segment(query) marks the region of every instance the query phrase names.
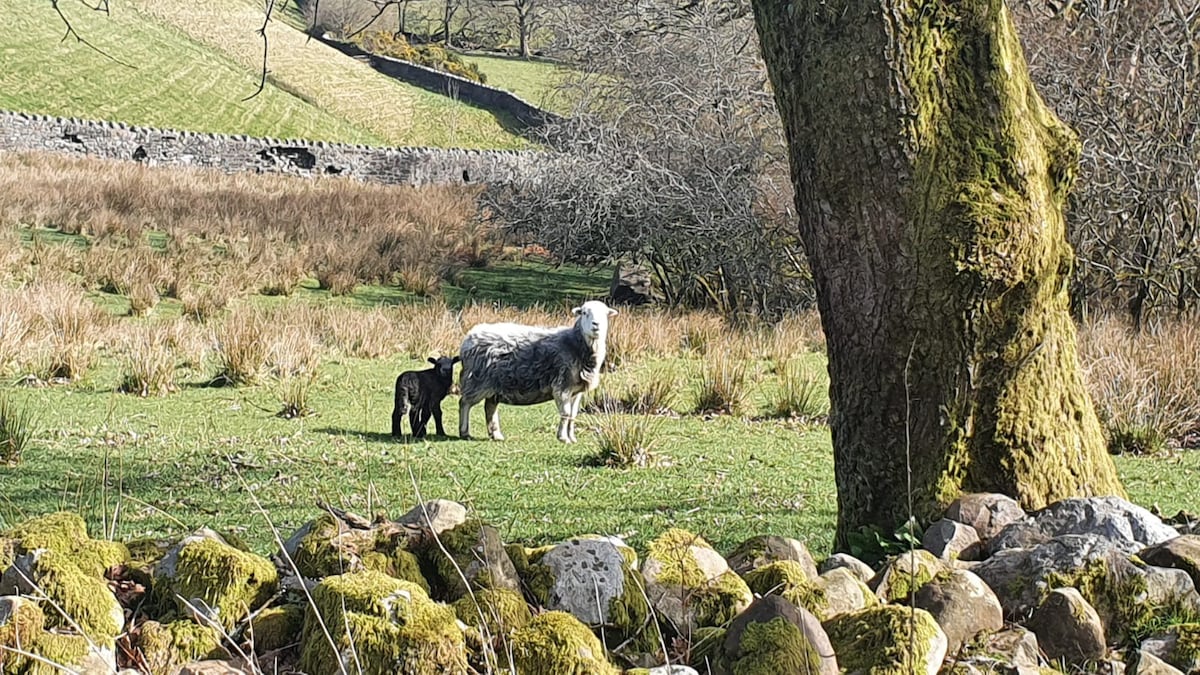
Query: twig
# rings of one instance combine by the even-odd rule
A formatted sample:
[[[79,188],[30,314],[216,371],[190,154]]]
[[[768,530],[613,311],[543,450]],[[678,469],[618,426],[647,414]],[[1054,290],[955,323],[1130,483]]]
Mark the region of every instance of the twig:
[[[261,36],[263,44],[262,65],[260,81],[256,90],[248,96],[242,99],[242,103],[256,97],[264,90],[268,73],[268,54],[269,42],[266,31],[269,23],[271,19],[271,15],[274,10],[276,0],[267,0],[263,22],[257,33]]]
[[[59,17],[65,27],[65,32],[60,42],[66,41],[69,37],[74,37],[76,42],[80,43],[112,61],[129,69],[136,69],[136,67],[117,58],[98,47],[79,34],[59,6],[59,0],[50,0],[52,8]],[[101,0],[95,7],[81,0],[81,3],[93,10],[108,14],[108,7],[107,0]]]

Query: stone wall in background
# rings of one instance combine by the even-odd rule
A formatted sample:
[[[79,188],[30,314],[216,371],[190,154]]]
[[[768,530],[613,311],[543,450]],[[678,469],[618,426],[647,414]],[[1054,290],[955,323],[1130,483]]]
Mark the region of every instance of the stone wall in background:
[[[338,175],[375,183],[412,185],[505,183],[541,159],[539,152],[420,148],[392,148],[179,131],[133,126],[119,123],[0,111],[0,151],[42,151],[140,162],[154,166],[190,166],[214,168],[227,172],[281,173],[305,176]]]

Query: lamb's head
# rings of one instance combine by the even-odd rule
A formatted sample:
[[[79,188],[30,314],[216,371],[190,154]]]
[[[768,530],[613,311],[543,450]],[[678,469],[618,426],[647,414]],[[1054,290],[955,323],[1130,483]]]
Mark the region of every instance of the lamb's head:
[[[428,360],[434,367],[437,379],[447,383],[452,382],[454,365],[460,361],[460,356],[448,357],[430,358]]]
[[[577,329],[590,344],[604,344],[607,335],[609,318],[618,314],[617,310],[610,308],[604,303],[600,301],[588,301],[573,309],[572,313],[578,317],[575,323]]]

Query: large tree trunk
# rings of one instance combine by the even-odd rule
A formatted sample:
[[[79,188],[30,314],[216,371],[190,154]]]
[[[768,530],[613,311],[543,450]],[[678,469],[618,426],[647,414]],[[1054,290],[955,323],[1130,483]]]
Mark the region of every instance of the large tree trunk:
[[[837,547],[846,548],[848,535],[866,524],[891,528],[907,519],[910,507],[918,520],[930,519],[962,491],[999,491],[1013,496],[1029,509],[1069,496],[1122,493],[1077,363],[1074,328],[1068,313],[1068,283],[1073,257],[1065,236],[1063,207],[1074,173],[1079,146],[1074,134],[1047,109],[1032,86],[1009,12],[1001,0],[753,0],[760,39],[788,140],[800,227],[814,277],[828,346],[836,475],[839,500]]]

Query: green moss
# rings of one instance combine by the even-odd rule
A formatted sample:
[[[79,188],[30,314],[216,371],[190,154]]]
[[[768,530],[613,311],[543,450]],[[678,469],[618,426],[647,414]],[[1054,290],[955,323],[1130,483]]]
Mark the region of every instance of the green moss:
[[[161,560],[171,547],[171,543],[167,540],[152,538],[144,538],[130,541],[126,543],[130,558],[130,564],[143,569],[150,569]]]
[[[72,550],[71,557],[73,562],[88,575],[99,578],[104,576],[110,568],[126,564],[130,561],[131,555],[126,545],[120,542],[101,540],[85,540],[78,543],[77,547]]]
[[[1175,644],[1165,660],[1187,672],[1191,672],[1200,666],[1200,623],[1180,624],[1174,628],[1177,638]]]
[[[236,623],[254,609],[269,600],[278,587],[278,574],[273,564],[263,557],[241,551],[212,539],[206,538],[187,544],[180,549],[173,578],[169,580],[169,592],[177,595],[176,604],[181,612],[189,612],[185,603],[198,599],[219,611],[218,620],[227,630],[232,630]]]
[[[722,657],[723,644],[726,636],[726,631],[725,627],[708,626],[699,628],[691,635],[690,656],[690,665],[702,673],[707,672],[709,664],[717,664]]]
[[[823,624],[839,661],[839,667],[848,672],[868,672],[874,675],[908,675],[914,672],[924,672],[929,655],[927,651],[938,630],[937,624],[927,612],[898,605],[883,605],[836,617]],[[914,648],[910,652],[910,642]]]
[[[622,566],[623,578],[623,589],[621,595],[612,598],[609,603],[607,635],[612,644],[627,644],[625,651],[631,653],[647,653],[656,654],[661,650],[662,642],[660,631],[645,593],[645,582],[640,572],[633,568],[633,561],[626,557]]]
[[[0,571],[5,570],[12,565],[16,557],[17,541],[12,539],[0,538]]]
[[[364,674],[433,675],[439,673],[462,673],[466,671],[467,661],[464,635],[451,608],[432,601],[420,586],[372,571],[327,577],[312,590],[316,611],[308,608],[301,640],[304,645],[299,666],[306,672],[331,673],[340,671],[339,661],[353,650]],[[330,633],[336,646],[336,652],[322,634],[321,620]]]
[[[31,600],[19,598],[9,598],[5,601],[15,605],[15,610],[0,623],[0,673],[5,674],[21,672],[16,667],[10,668],[6,665],[8,661],[23,661],[23,657],[6,652],[2,647],[14,647],[32,645],[38,636],[43,632],[45,617],[41,609]]]
[[[52,550],[48,550],[41,553],[31,567],[31,580],[91,638],[100,644],[109,644],[121,632],[124,622],[123,612],[104,580],[83,573],[65,554]],[[47,615],[47,626],[52,627],[72,627],[71,623],[57,611]]]
[[[780,617],[761,623],[751,623],[747,625],[738,645],[739,653],[730,665],[730,672],[734,675],[772,675],[778,673],[815,673],[820,671],[820,657],[796,625]]]
[[[76,514],[69,512],[57,512],[27,520],[18,524],[2,534],[7,537],[18,540],[19,553],[37,549],[47,549],[62,552],[73,551],[77,543],[89,539],[84,520]]]
[[[418,557],[401,545],[396,545],[390,556],[394,577],[414,583],[427,592],[430,590],[429,584],[422,573]]]
[[[301,575],[310,578],[319,578],[353,571],[356,562],[344,549],[334,543],[340,535],[347,531],[335,517],[328,513],[324,513],[313,521],[309,532],[301,538],[292,554],[292,560]]]
[[[174,668],[191,661],[213,658],[227,658],[229,653],[221,646],[221,636],[214,628],[203,626],[189,620],[179,620],[165,624],[154,621],[148,621],[141,625],[136,644],[142,652],[152,673],[171,672]]]
[[[255,651],[260,654],[282,648],[298,642],[303,628],[306,607],[296,604],[287,604],[269,608],[259,613],[251,621],[250,626]]]
[[[699,587],[707,582],[706,576],[692,555],[690,548],[694,546],[711,549],[711,545],[702,538],[685,530],[672,528],[651,542],[648,547],[648,556],[662,563],[662,570],[658,580],[663,584],[678,585],[688,588]]]
[[[914,593],[930,581],[943,569],[941,563],[928,551],[918,549],[900,554],[890,561],[881,585],[883,589],[883,597],[886,602],[904,602]]]
[[[533,617],[529,607],[520,593],[507,589],[483,589],[464,596],[452,604],[457,617],[466,625],[478,627],[482,624],[490,636],[507,636],[513,631],[525,627]]]
[[[760,595],[778,594],[790,602],[807,610],[817,616],[823,616],[826,606],[825,591],[819,584],[809,579],[804,569],[799,563],[792,561],[776,561],[753,570],[745,575],[744,579],[751,590]]]
[[[86,637],[75,635],[70,635],[47,632],[43,631],[35,640],[30,651],[53,663],[71,666],[81,665],[90,653],[90,646]],[[30,659],[24,670],[13,671],[28,675],[60,675],[62,669],[42,662]]]
[[[688,599],[689,605],[695,614],[697,627],[725,625],[753,601],[753,595],[742,578],[732,571],[728,571],[707,584],[693,590]]]
[[[461,575],[474,559],[472,550],[479,544],[484,523],[479,518],[469,518],[461,524],[439,535],[441,546],[431,537],[419,551],[425,560],[424,570],[433,574],[427,574],[432,592],[439,597],[454,599],[460,598],[467,593],[467,587]],[[491,586],[490,579],[485,573],[472,580],[474,590]]]
[[[616,675],[621,671],[607,662],[603,646],[590,629],[567,612],[551,611],[535,617],[527,627],[515,632],[511,640],[513,664],[517,672],[527,675]]]

